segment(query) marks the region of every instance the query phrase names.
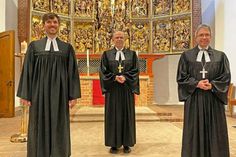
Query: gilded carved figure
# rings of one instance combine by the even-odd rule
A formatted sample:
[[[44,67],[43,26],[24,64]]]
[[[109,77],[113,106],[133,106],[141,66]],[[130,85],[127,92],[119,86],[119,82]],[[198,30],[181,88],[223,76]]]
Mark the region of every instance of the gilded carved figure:
[[[76,16],[81,17],[87,17],[92,18],[93,16],[93,7],[94,5],[93,0],[75,0],[74,5],[74,11]]]
[[[75,23],[74,39],[76,52],[81,53],[85,53],[87,49],[91,49],[89,50],[93,51],[93,26],[89,23]]]
[[[49,1],[47,0],[33,0],[32,2],[32,6],[34,10],[45,11],[49,11]]]
[[[132,46],[131,44],[131,49],[135,49],[137,51],[141,53],[146,52],[148,52],[149,40],[149,31],[148,24],[140,23],[138,24],[133,24],[131,30],[131,40]]]
[[[185,50],[190,48],[191,28],[190,30],[191,20],[189,19],[178,19],[173,22],[173,50],[176,51],[180,51]]]
[[[153,9],[154,15],[169,15],[170,13],[170,9],[171,5],[170,4],[170,0],[153,0]]]
[[[167,21],[159,21],[157,24],[156,22],[155,29],[153,44],[154,52],[168,52],[170,51],[171,41],[171,24]]]
[[[31,38],[32,42],[34,40],[42,39],[40,38],[44,37],[44,31],[42,23],[41,18],[40,16],[33,16],[32,18],[31,33]]]
[[[191,5],[190,0],[173,0],[173,13],[176,14],[190,11],[190,3]]]
[[[70,5],[69,0],[53,0],[52,4],[53,10],[55,13],[69,15],[69,7]]]
[[[41,22],[36,16],[41,16],[39,12],[54,12],[59,14],[63,20],[60,27],[59,33],[59,37],[63,40],[68,42],[73,41],[77,53],[85,53],[88,48],[91,53],[101,53],[104,51],[113,47],[112,37],[112,33],[117,30],[124,32],[125,38],[125,47],[135,50],[141,53],[148,53],[150,52],[159,53],[179,52],[186,49],[191,48],[191,14],[187,15],[191,10],[191,0],[72,0],[32,0],[33,13],[31,18],[32,20],[31,29],[31,40],[43,38],[44,30],[42,29]],[[152,14],[148,8],[152,6]],[[151,1],[153,5],[149,6]],[[152,22],[152,27],[149,26]],[[150,43],[150,38],[153,40]]]
[[[147,0],[132,0],[131,5],[131,9],[132,17],[147,17],[148,15],[148,11],[149,1]]]
[[[68,21],[61,21],[59,32],[59,36],[61,40],[66,42],[70,42],[70,22]]]

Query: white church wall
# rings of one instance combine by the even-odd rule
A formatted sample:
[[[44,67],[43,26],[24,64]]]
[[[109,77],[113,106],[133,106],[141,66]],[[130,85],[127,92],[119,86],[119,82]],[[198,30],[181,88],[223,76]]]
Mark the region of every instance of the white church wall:
[[[218,49],[224,51],[229,59],[231,71],[231,81],[235,86],[236,84],[236,68],[236,64],[235,60],[236,56],[235,49],[236,35],[235,37],[236,32],[235,28],[236,22],[236,18],[235,20],[236,15],[236,11],[235,7],[236,5],[236,1],[234,0],[226,0],[228,1],[222,0],[216,0],[215,5],[216,18],[215,23],[216,34],[215,35],[215,45],[216,49]]]
[[[216,32],[215,36],[216,40],[216,49],[223,50],[226,54],[228,58],[230,63],[231,75],[231,81],[235,86],[236,84],[236,64],[235,60],[236,56],[235,49],[236,35],[235,37],[236,32],[235,28],[236,22],[236,18],[235,20],[236,15],[236,11],[235,7],[236,5],[236,1],[234,0],[226,0],[228,1],[222,0],[216,0],[215,7],[216,17],[215,24]],[[234,112],[236,112],[235,108],[234,107]],[[236,95],[235,93],[234,98]]]
[[[216,31],[215,36],[215,47],[216,49],[224,51],[224,39],[225,31],[224,22],[225,24],[224,15],[225,17],[224,6],[225,8],[224,1],[226,0],[215,0],[215,33]]]
[[[0,0],[0,7],[1,5],[0,12],[0,32],[6,31],[5,30],[5,0]]]
[[[224,30],[222,31],[222,28],[219,28],[223,33],[224,31],[224,37],[222,43],[224,43],[224,50],[228,57],[230,63],[231,71],[231,80],[234,85],[236,85],[236,61],[235,63],[236,55],[235,49],[236,37],[236,31],[235,27],[236,23],[236,1],[234,0],[226,0],[228,1],[221,0],[225,2],[224,3],[225,8],[224,11]],[[218,8],[219,10],[219,7]]]

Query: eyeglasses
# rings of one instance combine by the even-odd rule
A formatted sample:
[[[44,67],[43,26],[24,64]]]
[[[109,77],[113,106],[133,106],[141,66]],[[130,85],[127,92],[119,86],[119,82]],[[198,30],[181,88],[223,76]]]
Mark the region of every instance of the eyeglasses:
[[[200,34],[197,36],[201,38],[206,37],[207,38],[211,36],[210,34]]]

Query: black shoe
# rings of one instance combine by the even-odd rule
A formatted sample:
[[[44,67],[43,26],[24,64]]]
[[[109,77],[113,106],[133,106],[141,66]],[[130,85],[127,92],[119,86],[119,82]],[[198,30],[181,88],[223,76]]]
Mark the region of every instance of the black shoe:
[[[125,154],[126,153],[130,153],[131,151],[130,147],[128,146],[124,146],[123,150]]]
[[[110,153],[115,154],[117,154],[118,150],[116,147],[111,147],[110,149]]]

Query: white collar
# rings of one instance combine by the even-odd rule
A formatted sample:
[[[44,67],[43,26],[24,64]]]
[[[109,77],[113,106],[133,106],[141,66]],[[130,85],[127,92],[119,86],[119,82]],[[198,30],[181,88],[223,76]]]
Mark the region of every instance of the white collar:
[[[125,61],[125,57],[123,51],[121,51],[125,48],[120,49],[122,50],[117,50],[119,49],[115,47],[116,51],[117,49],[115,60],[119,61],[120,55],[121,57],[122,62],[124,59]]]
[[[202,49],[199,45],[198,47],[200,50],[198,53],[196,61],[199,62],[203,61],[202,60],[203,54],[204,52],[205,58],[205,62],[210,62],[211,61],[208,53],[206,50],[207,48],[208,50],[208,46],[206,49]]]
[[[124,48],[119,49],[116,47],[114,48],[118,51],[122,51]]]
[[[53,45],[54,52],[55,51],[59,51],[58,45],[56,39],[56,37],[52,39],[48,37],[47,38],[47,43],[46,41],[45,51],[50,51],[51,42]]]
[[[207,48],[202,48],[202,47],[198,45],[198,48],[201,50],[208,50],[209,46],[205,47]]]

